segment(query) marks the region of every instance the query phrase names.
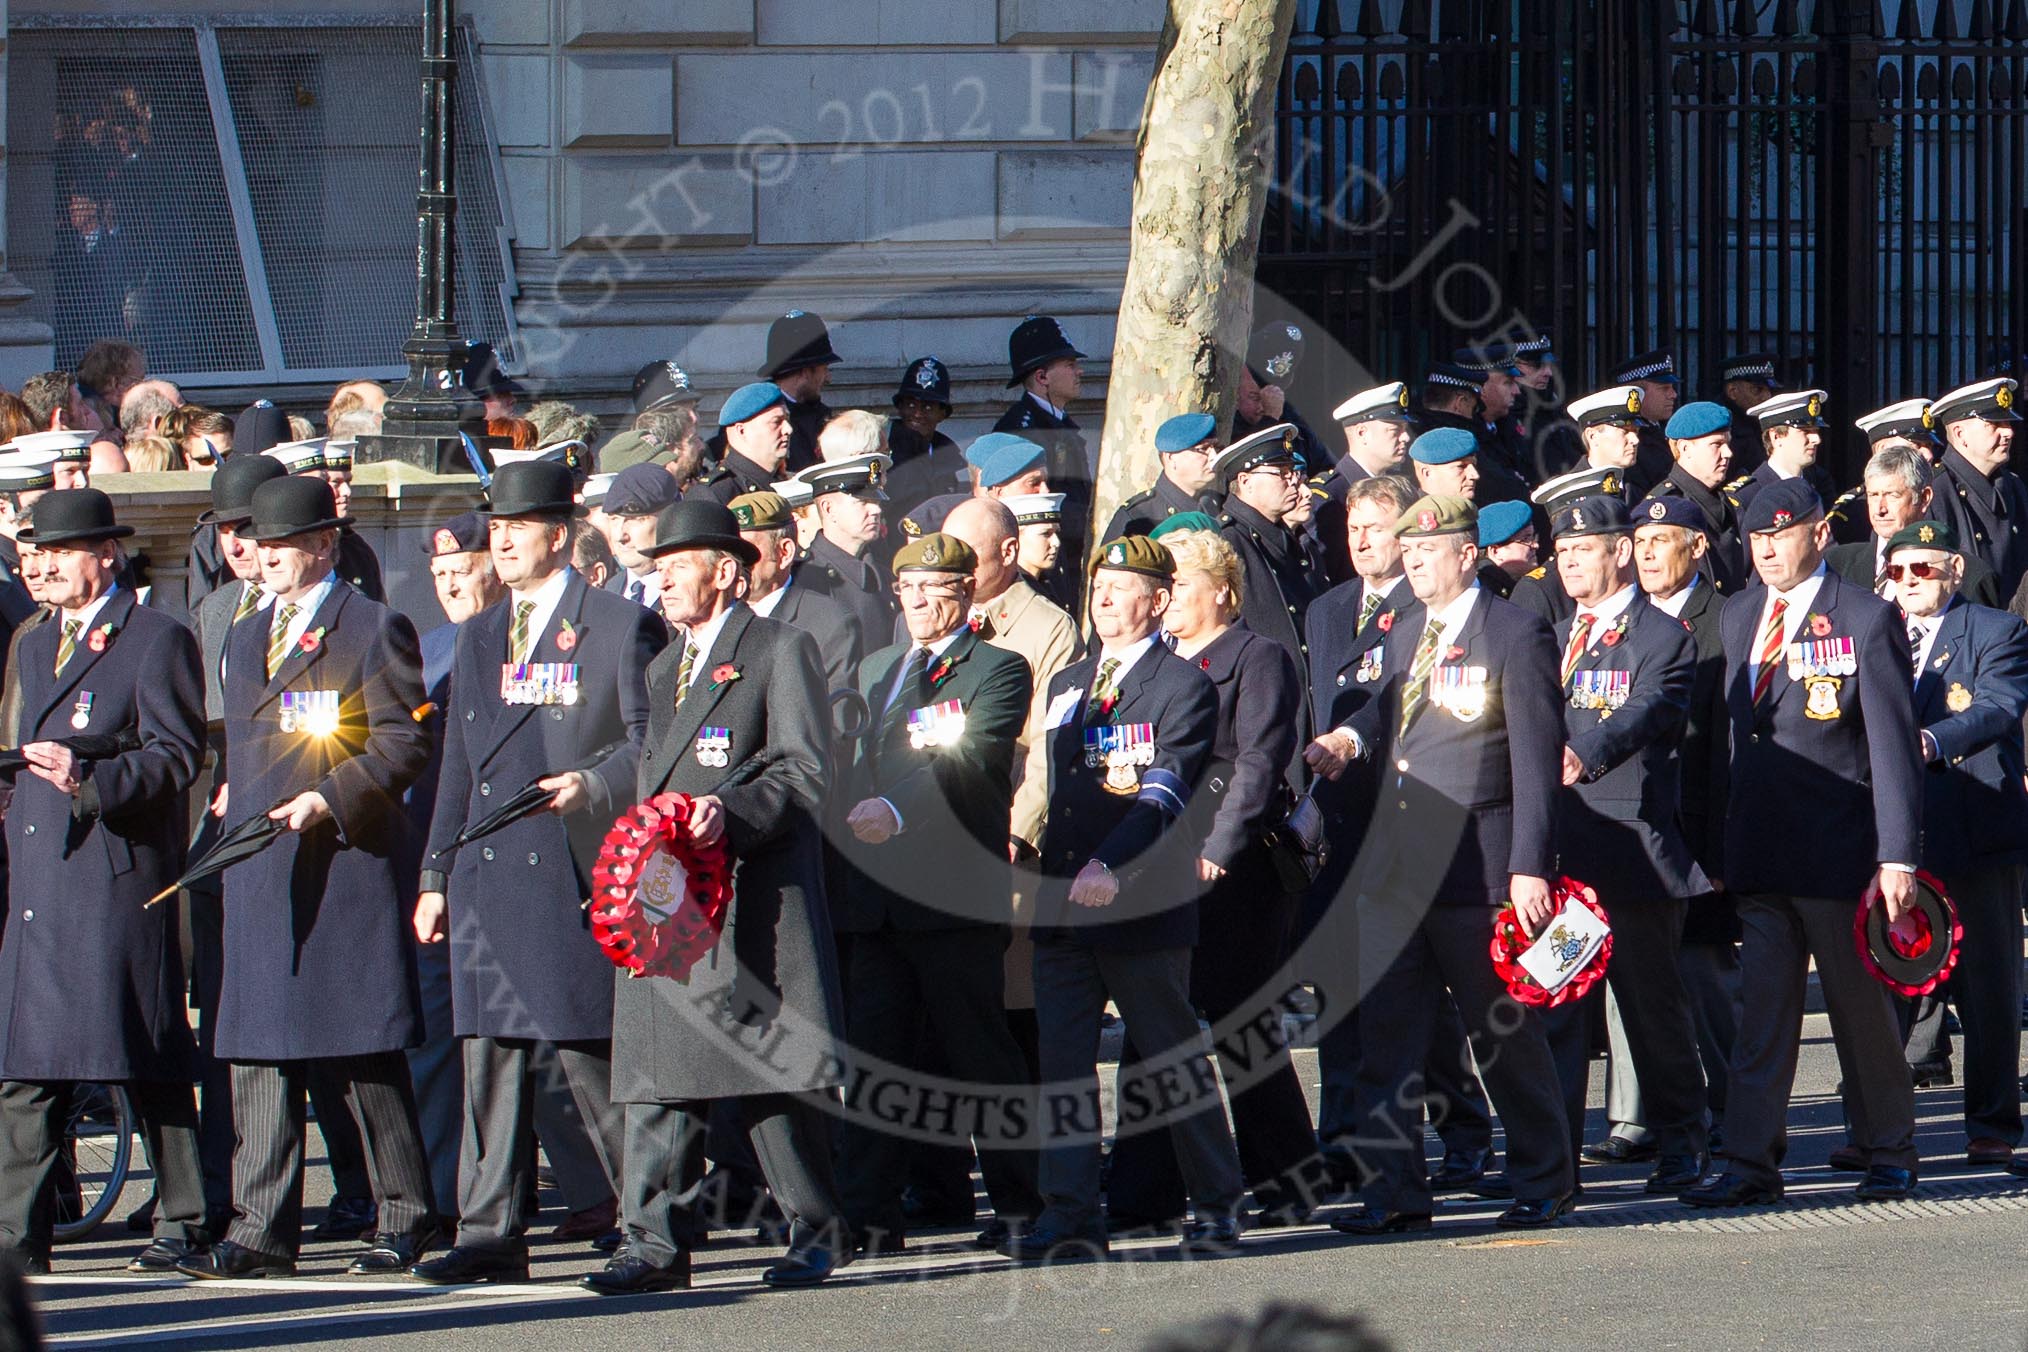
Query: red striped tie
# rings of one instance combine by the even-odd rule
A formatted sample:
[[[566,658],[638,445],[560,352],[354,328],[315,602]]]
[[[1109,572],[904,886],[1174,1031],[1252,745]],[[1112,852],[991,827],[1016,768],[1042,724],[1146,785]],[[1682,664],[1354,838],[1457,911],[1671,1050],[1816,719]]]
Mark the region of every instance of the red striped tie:
[[[1783,619],[1787,604],[1786,599],[1777,597],[1774,601],[1763,629],[1758,660],[1759,666],[1753,694],[1753,703],[1758,708],[1770,689],[1785,649]]]

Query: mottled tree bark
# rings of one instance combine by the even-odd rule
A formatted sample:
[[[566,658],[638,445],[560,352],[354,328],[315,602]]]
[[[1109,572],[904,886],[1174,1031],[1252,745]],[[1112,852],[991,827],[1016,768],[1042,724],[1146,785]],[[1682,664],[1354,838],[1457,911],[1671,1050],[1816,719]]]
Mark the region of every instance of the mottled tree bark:
[[[1170,0],[1139,134],[1130,259],[1119,314],[1094,497],[1093,547],[1120,501],[1150,485],[1159,470],[1152,437],[1160,422],[1175,413],[1203,409],[1217,415],[1221,435],[1228,431],[1251,320],[1256,253],[1269,176],[1275,92],[1295,10],[1295,0]]]

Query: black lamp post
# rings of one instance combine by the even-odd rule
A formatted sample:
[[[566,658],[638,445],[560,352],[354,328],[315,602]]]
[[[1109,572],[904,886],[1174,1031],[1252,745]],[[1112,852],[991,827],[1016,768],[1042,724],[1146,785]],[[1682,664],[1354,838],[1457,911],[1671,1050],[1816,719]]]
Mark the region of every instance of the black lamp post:
[[[455,0],[423,0],[422,113],[419,134],[421,155],[418,203],[417,314],[410,338],[403,348],[411,369],[401,389],[387,401],[380,435],[361,438],[355,457],[361,461],[395,460],[438,473],[468,472],[469,466],[458,435],[462,430],[481,442],[485,426],[483,407],[462,381],[466,343],[459,335],[455,317],[455,179],[456,123]]]

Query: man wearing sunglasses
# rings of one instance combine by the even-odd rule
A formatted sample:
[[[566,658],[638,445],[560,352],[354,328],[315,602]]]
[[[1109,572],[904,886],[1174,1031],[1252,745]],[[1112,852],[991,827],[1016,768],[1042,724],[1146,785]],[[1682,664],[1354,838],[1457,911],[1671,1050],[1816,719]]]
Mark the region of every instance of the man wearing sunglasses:
[[[2011,1165],[2023,1131],[2017,1078],[2021,966],[2014,958],[2023,894],[2023,862],[2028,859],[2028,790],[2024,790],[2022,711],[2028,707],[2028,624],[2002,611],[1971,603],[1960,592],[1966,558],[1952,526],[1925,519],[1900,529],[1887,544],[1886,584],[1904,614],[1912,656],[1914,704],[1926,766],[1923,865],[1943,882],[1964,926],[1959,965],[1947,989],[1963,1026],[1965,1159],[1970,1166]],[[1938,996],[1904,1004],[1904,1019],[1914,1021],[1909,1053],[1948,1063],[1949,1045],[1941,1031],[1943,1001]]]
[[[1283,422],[1233,442],[1212,462],[1213,491],[1226,494],[1219,522],[1221,533],[1238,554],[1243,566],[1242,616],[1249,628],[1280,643],[1302,671],[1308,668],[1304,626],[1308,607],[1320,592],[1320,578],[1288,520],[1306,490],[1301,458],[1296,449],[1298,429]]]

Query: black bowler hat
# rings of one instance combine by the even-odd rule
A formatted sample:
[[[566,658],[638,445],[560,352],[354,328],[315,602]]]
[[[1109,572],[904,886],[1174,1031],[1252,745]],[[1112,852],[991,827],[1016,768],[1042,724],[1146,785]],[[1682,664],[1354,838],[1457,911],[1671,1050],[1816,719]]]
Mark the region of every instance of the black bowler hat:
[[[292,440],[287,417],[275,404],[264,398],[249,405],[235,418],[232,451],[233,457],[260,455],[272,447]]]
[[[1056,319],[1048,316],[1028,316],[1014,329],[1009,338],[1009,354],[1011,374],[1006,386],[1011,388],[1021,383],[1029,373],[1061,358],[1082,359],[1085,355],[1072,344]]]
[[[495,471],[489,492],[487,508],[478,514],[487,518],[568,518],[583,514],[584,509],[576,500],[576,479],[568,465],[556,460],[529,460],[502,465]]]
[[[117,524],[111,498],[102,491],[90,488],[47,491],[30,509],[31,524],[18,532],[18,540],[45,548],[61,544],[91,542],[127,537],[134,534],[134,528]]]
[[[234,454],[214,472],[210,485],[212,507],[198,516],[200,524],[241,525],[251,518],[253,494],[260,485],[273,479],[287,476],[289,471],[277,458],[258,453],[250,455]]]
[[[841,363],[844,359],[833,349],[827,328],[820,316],[800,310],[792,310],[772,323],[767,338],[766,361],[757,373],[761,378],[771,380],[779,376],[815,366]]]
[[[286,474],[258,486],[253,492],[250,522],[239,531],[242,537],[257,542],[272,542],[315,531],[339,528],[351,523],[351,518],[338,515],[331,485],[322,479]]]
[[[694,499],[671,504],[658,514],[655,541],[642,551],[651,558],[687,549],[718,549],[737,556],[750,566],[759,559],[759,549],[741,535],[738,518],[729,508],[707,499]]]

